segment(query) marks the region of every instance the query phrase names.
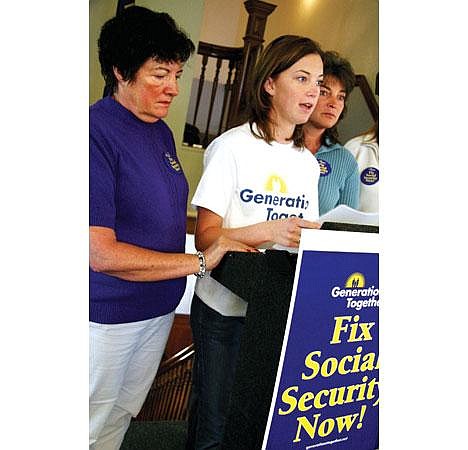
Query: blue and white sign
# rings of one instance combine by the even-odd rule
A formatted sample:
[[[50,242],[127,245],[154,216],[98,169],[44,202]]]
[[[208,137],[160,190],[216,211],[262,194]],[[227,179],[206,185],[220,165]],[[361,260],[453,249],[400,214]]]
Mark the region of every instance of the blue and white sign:
[[[304,230],[297,264],[292,301],[263,447],[268,450],[328,448],[326,449],[371,450],[378,448],[379,361],[378,340],[378,315],[379,305],[378,250],[379,234],[373,234],[318,230]]]

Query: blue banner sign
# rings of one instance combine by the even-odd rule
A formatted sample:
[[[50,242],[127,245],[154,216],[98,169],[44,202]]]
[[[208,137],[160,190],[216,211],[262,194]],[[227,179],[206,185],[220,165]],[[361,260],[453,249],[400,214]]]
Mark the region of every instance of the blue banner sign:
[[[300,248],[292,303],[263,447],[269,450],[299,449],[306,450],[318,448],[356,450],[372,450],[378,447],[379,360],[378,341],[378,326],[379,292],[377,235],[332,231],[311,231]],[[352,245],[346,245],[349,240],[354,241]],[[327,245],[327,238],[333,244]],[[314,241],[322,241],[319,246]],[[320,248],[311,251],[310,247]]]

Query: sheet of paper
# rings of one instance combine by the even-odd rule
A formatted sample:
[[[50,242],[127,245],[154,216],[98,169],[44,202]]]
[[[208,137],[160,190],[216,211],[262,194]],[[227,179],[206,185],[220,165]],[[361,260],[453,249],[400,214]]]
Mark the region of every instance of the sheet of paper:
[[[335,208],[319,217],[318,222],[322,224],[325,222],[332,222],[347,223],[363,225],[372,225],[379,226],[379,213],[367,213],[356,210],[346,205],[340,205]]]

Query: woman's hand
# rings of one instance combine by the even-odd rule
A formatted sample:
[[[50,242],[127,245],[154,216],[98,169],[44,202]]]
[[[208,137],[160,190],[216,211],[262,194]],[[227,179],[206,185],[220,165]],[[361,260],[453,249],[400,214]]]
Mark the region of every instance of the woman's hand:
[[[195,240],[196,248],[203,251],[219,237],[223,236],[239,243],[242,242],[251,248],[260,246],[266,243],[273,243],[281,245],[285,247],[298,247],[302,228],[308,228],[319,229],[321,224],[296,217],[292,217],[285,219],[280,219],[262,222],[242,227],[234,228],[223,228],[223,218],[215,213],[203,207],[198,207],[198,215],[195,236]]]
[[[289,217],[291,218],[274,220],[263,223],[268,229],[268,233],[271,237],[271,241],[277,244],[287,247],[298,247],[300,242],[301,232],[302,228],[319,229],[321,225],[319,223],[310,221],[296,217]]]
[[[258,252],[257,249],[250,246],[237,241],[232,240],[221,235],[204,251],[204,253],[206,264],[206,269],[211,270],[217,266],[226,252],[230,251],[251,252]]]

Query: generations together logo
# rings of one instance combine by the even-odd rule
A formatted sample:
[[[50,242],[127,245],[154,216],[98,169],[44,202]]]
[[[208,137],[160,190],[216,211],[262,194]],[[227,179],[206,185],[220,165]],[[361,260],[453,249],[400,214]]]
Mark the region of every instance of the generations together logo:
[[[302,210],[306,210],[310,206],[305,194],[294,196],[288,195],[288,189],[285,181],[278,174],[272,174],[267,179],[261,191],[256,191],[249,188],[242,189],[240,192],[240,200],[244,203],[253,203],[257,205],[266,205],[266,220],[273,220],[291,217],[297,217],[304,218]]]
[[[331,166],[328,162],[322,159],[317,159],[320,169],[320,175],[321,177],[328,176],[331,172],[332,171]]]
[[[335,286],[331,289],[330,293],[333,298],[342,298],[346,299],[346,307],[355,309],[359,311],[363,308],[375,307],[379,307],[379,289],[372,285],[366,288],[366,281],[364,275],[359,272],[353,272],[347,279],[343,287]]]
[[[181,172],[181,168],[179,163],[169,152],[165,152],[164,157],[165,155],[165,160],[166,164],[176,172]]]
[[[265,190],[270,192],[287,193],[287,187],[285,181],[279,176],[275,174],[269,176],[265,184]]]

